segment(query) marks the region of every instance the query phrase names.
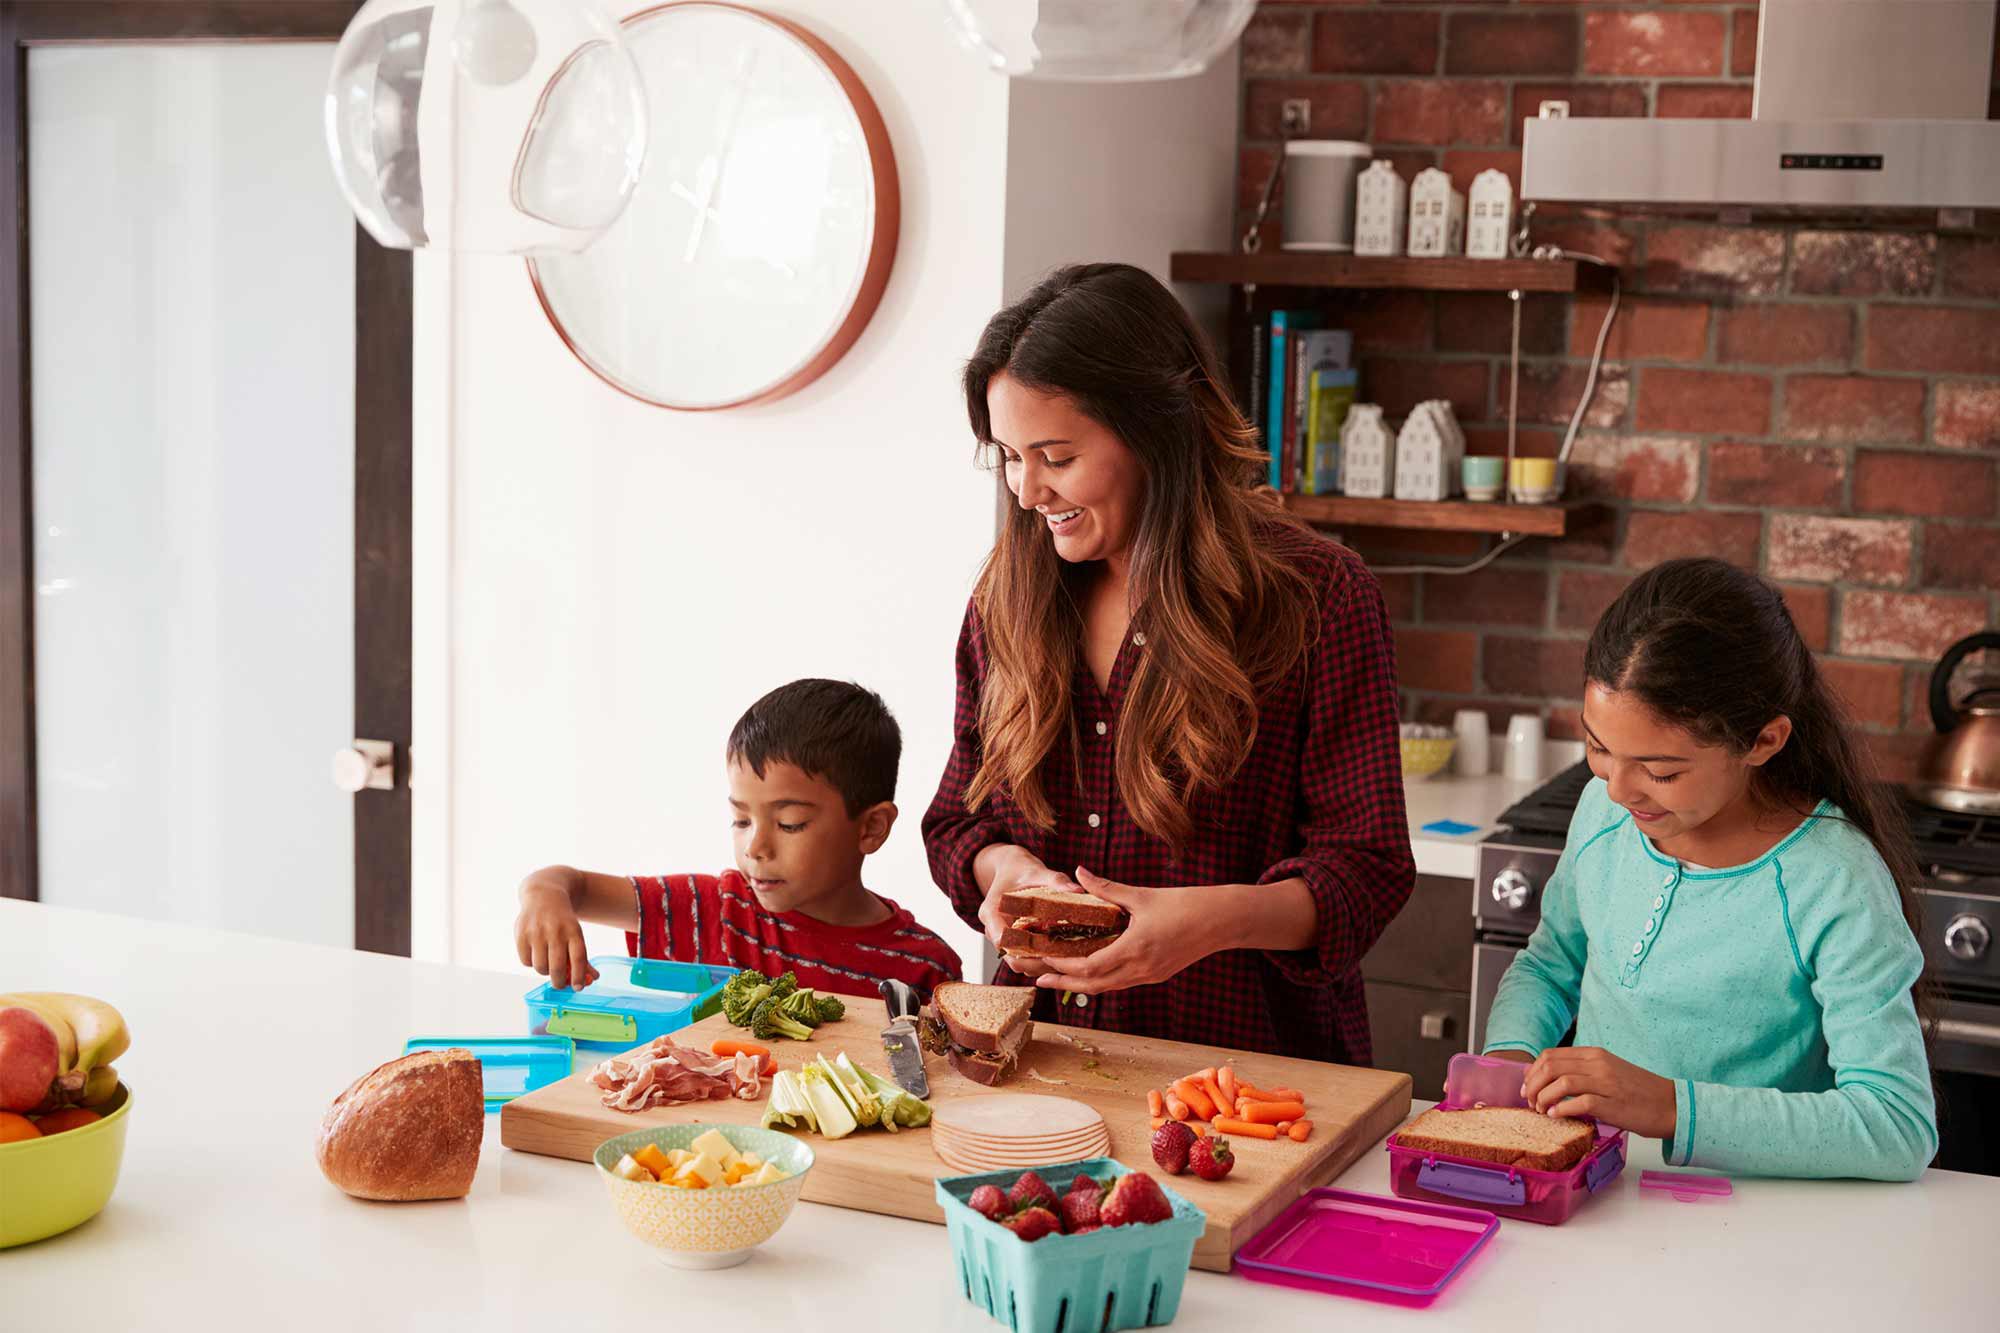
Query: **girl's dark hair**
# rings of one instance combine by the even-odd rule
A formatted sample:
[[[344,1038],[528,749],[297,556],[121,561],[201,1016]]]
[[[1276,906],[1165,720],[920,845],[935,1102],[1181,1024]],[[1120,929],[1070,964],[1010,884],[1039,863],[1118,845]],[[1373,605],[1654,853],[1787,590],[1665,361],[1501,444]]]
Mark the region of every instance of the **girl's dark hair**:
[[[1848,718],[1826,683],[1777,589],[1759,577],[1714,557],[1670,560],[1635,578],[1598,621],[1585,652],[1586,680],[1638,698],[1648,709],[1706,745],[1722,745],[1735,752],[1748,751],[1765,725],[1781,713],[1791,720],[1791,735],[1782,749],[1755,772],[1752,791],[1766,806],[1807,812],[1824,797],[1867,837],[1894,877],[1905,919],[1920,940],[1922,923],[1913,889],[1918,874],[1901,805],[1879,780],[1867,752],[1854,743]],[[1934,1008],[1925,983],[1920,982],[1916,1000],[1928,1030]]]

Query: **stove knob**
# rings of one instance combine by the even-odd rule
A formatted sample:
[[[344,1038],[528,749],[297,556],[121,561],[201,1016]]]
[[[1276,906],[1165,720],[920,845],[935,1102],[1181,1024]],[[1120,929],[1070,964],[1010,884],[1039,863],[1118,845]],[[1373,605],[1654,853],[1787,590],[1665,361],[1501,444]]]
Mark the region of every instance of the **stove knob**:
[[[1979,917],[1969,914],[1960,914],[1947,925],[1944,935],[1945,948],[1954,958],[1969,962],[1978,960],[1986,954],[1990,943],[1990,932],[1985,922]]]
[[[1518,868],[1510,867],[1497,874],[1491,885],[1491,894],[1495,902],[1517,911],[1524,910],[1534,897],[1535,889],[1530,880]]]

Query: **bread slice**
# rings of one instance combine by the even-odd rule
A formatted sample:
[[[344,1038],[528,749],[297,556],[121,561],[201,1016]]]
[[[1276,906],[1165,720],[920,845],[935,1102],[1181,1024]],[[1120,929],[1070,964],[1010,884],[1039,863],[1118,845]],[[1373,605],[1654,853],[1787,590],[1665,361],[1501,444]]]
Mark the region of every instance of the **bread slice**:
[[[1011,921],[1027,918],[1043,923],[1122,930],[1128,924],[1128,916],[1123,908],[1084,892],[1046,887],[1039,887],[1002,894],[999,905],[1000,913]],[[1045,929],[1037,933],[1051,933]]]
[[[991,1052],[974,1052],[954,1043],[947,1053],[948,1061],[956,1071],[968,1079],[986,1086],[996,1086],[1011,1077],[1017,1068],[1021,1051],[1027,1046],[1032,1030],[1032,1023],[1024,1023],[1010,1030],[999,1050]]]
[[[316,1159],[326,1179],[350,1195],[369,1200],[406,1201],[462,1197],[468,1193],[477,1169],[484,1129],[484,1104],[481,1063],[467,1048],[413,1052],[386,1063],[356,1081],[334,1101],[323,1119],[316,1142]]]
[[[999,943],[1000,952],[1008,956],[1018,955],[1033,958],[1070,958],[1087,956],[1113,942],[1123,933],[1115,930],[1102,933],[1053,936],[1010,927],[1003,930]]]
[[[932,995],[932,1010],[948,1031],[952,1043],[970,1052],[1003,1053],[1016,1050],[1028,1040],[1031,1025],[1030,1016],[1035,996],[1033,987],[986,985],[948,981],[936,987]]]
[[[1559,1171],[1568,1169],[1588,1154],[1597,1139],[1594,1120],[1552,1117],[1525,1107],[1477,1107],[1457,1110],[1433,1109],[1422,1113],[1396,1133],[1397,1146],[1532,1170]]]

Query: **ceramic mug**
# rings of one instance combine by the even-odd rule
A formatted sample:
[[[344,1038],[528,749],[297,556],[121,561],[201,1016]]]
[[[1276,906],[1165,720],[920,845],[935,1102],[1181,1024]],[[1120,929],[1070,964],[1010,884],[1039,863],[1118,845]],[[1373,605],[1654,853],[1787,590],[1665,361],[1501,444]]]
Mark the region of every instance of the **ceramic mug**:
[[[1483,709],[1469,709],[1456,710],[1453,720],[1453,729],[1457,742],[1454,752],[1455,771],[1462,776],[1474,777],[1487,775],[1490,765],[1490,740],[1488,715]]]
[[[1538,714],[1514,714],[1510,719],[1506,739],[1504,771],[1506,777],[1514,780],[1539,781],[1541,776],[1541,751],[1545,735],[1544,722]]]
[[[1490,501],[1498,498],[1502,487],[1504,459],[1498,456],[1467,456],[1461,462],[1461,472],[1464,494],[1470,499],[1476,501]]]
[[[1515,500],[1539,503],[1554,499],[1559,489],[1557,461],[1552,458],[1515,458],[1512,463],[1511,491]]]

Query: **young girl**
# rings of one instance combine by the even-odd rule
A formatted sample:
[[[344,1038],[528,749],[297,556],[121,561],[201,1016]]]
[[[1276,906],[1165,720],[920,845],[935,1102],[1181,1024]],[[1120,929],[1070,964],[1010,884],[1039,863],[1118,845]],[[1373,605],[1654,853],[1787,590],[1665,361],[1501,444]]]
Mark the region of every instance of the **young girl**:
[[[1541,925],[1502,980],[1488,1026],[1487,1052],[1529,1062],[1523,1093],[1549,1115],[1585,1115],[1662,1140],[1667,1164],[1769,1175],[1914,1179],[1938,1147],[1933,1096],[1914,991],[1924,964],[1911,924],[1909,853],[1893,832],[1899,815],[1879,792],[1778,592],[1758,578],[1714,558],[1670,561],[1637,578],[1599,620],[1587,649],[1583,723],[1593,780],[1578,803],[1564,853],[1543,894]],[[1577,1046],[1557,1046],[1574,1020]]]

